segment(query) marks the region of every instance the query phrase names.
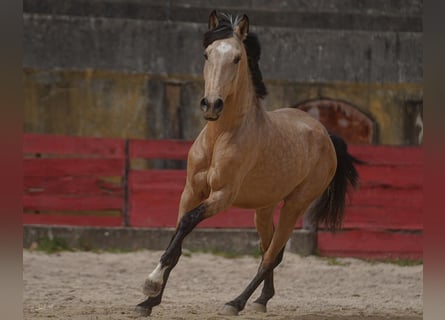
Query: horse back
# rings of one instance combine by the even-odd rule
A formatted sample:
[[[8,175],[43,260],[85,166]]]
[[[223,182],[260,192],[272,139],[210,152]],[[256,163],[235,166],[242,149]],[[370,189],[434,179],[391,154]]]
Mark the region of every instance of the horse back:
[[[335,151],[327,131],[321,123],[303,111],[289,108],[267,112],[268,120],[257,140],[259,151],[251,169],[244,179],[236,205],[244,207],[250,207],[259,199],[270,203],[281,200],[298,186],[308,183],[312,185],[319,183],[310,177],[315,177],[314,172],[320,171],[327,172],[321,176],[329,176],[336,164]],[[326,181],[320,181],[320,190],[325,187]]]
[[[283,108],[268,112],[267,113],[270,120],[270,126],[269,135],[274,141],[281,140],[285,144],[301,153],[302,149],[309,154],[315,154],[328,145],[328,149],[332,144],[326,129],[317,119],[315,119],[306,112],[293,108]]]

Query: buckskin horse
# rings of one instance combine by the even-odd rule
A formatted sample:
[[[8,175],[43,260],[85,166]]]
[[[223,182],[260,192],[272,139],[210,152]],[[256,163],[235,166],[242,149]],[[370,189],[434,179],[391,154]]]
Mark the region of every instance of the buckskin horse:
[[[262,292],[252,306],[259,311],[266,311],[266,304],[274,296],[273,270],[282,260],[285,245],[291,234],[298,219],[308,210],[313,225],[323,223],[327,228],[336,229],[341,226],[345,205],[345,197],[349,184],[356,188],[359,178],[353,163],[360,162],[348,153],[346,143],[340,138],[329,134],[322,124],[303,111],[291,108],[283,108],[268,113],[259,102],[267,94],[258,63],[260,56],[260,44],[255,34],[249,32],[249,21],[247,16],[234,16],[213,12],[209,16],[208,31],[203,35],[205,92],[200,104],[204,118],[208,121],[191,147],[188,155],[186,183],[180,201],[176,230],[157,267],[150,273],[143,286],[143,292],[148,298],[136,307],[139,313],[146,316],[150,315],[153,307],[160,304],[169,275],[181,256],[183,240],[201,221],[233,206],[255,210],[254,222],[259,235],[262,259],[257,273],[239,296],[224,305],[219,313],[227,315],[237,315],[245,306],[247,301],[259,285],[264,282]],[[276,228],[273,223],[273,213],[280,202],[283,202]]]

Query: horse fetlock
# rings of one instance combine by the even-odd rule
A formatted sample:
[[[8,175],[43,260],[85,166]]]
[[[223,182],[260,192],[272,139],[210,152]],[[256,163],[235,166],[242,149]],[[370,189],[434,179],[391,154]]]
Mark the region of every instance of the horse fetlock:
[[[143,288],[143,292],[146,296],[150,297],[154,297],[158,295],[161,291],[162,290],[164,274],[167,268],[167,266],[163,266],[160,262],[155,269],[148,277],[144,283]]]
[[[153,280],[149,278],[145,280],[142,290],[144,294],[145,295],[149,297],[153,297],[157,296],[161,292],[163,283],[162,282],[153,281]]]

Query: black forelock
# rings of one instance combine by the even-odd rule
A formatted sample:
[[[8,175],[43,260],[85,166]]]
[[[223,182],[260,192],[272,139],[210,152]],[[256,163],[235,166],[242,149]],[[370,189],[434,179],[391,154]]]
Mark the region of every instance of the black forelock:
[[[215,29],[211,29],[204,33],[203,44],[204,48],[206,48],[215,41],[233,37],[234,30],[234,26],[235,18],[229,15],[225,14],[218,14],[218,25]]]
[[[258,62],[261,54],[261,47],[257,36],[253,33],[249,32],[246,38],[243,42],[248,59],[248,64],[256,94],[257,97],[263,99],[267,94],[267,90],[262,77]],[[204,49],[206,48],[215,41],[230,38],[234,36],[234,29],[239,19],[238,15],[234,17],[227,14],[218,14],[218,26],[204,33],[203,42]]]

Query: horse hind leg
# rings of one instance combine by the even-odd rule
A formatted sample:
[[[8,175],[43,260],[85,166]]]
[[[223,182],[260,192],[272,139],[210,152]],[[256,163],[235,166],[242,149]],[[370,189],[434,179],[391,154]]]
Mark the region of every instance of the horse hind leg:
[[[266,274],[262,291],[260,296],[254,301],[252,305],[252,309],[258,312],[267,312],[267,304],[270,299],[275,295],[274,280],[273,276],[274,272],[272,269],[271,271]],[[284,247],[277,258],[276,264],[278,265],[282,260],[284,253]]]
[[[269,246],[272,239],[274,230],[273,219],[273,214],[277,204],[267,208],[257,209],[255,215],[255,225],[260,238],[260,248],[263,255],[266,252]],[[255,300],[251,306],[252,309],[258,312],[267,312],[267,302],[274,296],[275,292],[273,276],[273,270],[267,274],[264,280],[263,288],[260,296]]]
[[[297,202],[290,201],[286,201],[281,211],[278,225],[273,235],[272,239],[268,248],[264,254],[263,258],[257,273],[242,293],[232,301],[226,303],[224,307],[220,313],[226,315],[237,315],[240,311],[244,309],[246,303],[258,286],[270,276],[276,266],[282,261],[285,245],[291,234],[298,219],[304,212],[307,206]]]
[[[255,276],[245,289],[238,297],[231,301],[225,304],[219,314],[224,315],[238,315],[239,312],[243,310],[245,306],[247,301],[251,296],[256,289],[261,283],[261,282],[265,281],[265,286],[263,289],[262,295],[259,297],[260,301],[258,302],[258,298],[254,303],[254,310],[265,312],[267,301],[273,296],[274,292],[271,295],[269,289],[273,288],[273,279],[272,277],[273,273],[273,269],[281,262],[283,255],[284,251],[284,247],[277,256],[272,265],[264,266],[262,262],[258,271]],[[272,281],[271,283],[266,284],[266,280],[268,281]]]

